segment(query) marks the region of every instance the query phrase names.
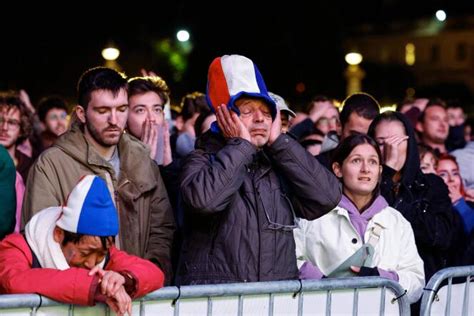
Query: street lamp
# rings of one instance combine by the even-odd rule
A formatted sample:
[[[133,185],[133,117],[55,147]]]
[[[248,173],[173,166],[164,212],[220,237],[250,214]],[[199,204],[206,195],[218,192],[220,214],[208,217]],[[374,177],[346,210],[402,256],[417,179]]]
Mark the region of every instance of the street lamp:
[[[103,58],[105,59],[105,65],[106,67],[114,69],[118,71],[121,71],[121,67],[119,65],[116,61],[120,54],[120,51],[114,43],[110,41],[102,51],[101,53]]]
[[[361,53],[351,52],[345,55],[345,61],[347,62],[348,66],[346,69],[344,74],[347,82],[346,92],[348,96],[354,93],[362,91],[361,84],[361,80],[365,77],[365,73],[359,66],[363,59]]]

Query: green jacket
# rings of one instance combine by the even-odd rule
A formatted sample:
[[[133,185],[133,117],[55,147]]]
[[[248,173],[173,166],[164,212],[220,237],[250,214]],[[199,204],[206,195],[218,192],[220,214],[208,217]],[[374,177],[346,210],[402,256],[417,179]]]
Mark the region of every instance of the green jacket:
[[[120,161],[120,176],[118,180],[111,165],[101,157],[88,141],[79,127],[74,127],[59,138],[53,146],[41,154],[30,170],[25,195],[22,211],[22,227],[36,212],[51,206],[65,205],[68,195],[82,176],[90,174],[98,175],[107,181],[118,210],[120,223],[119,242],[120,249],[132,254],[152,261],[160,266],[164,272],[167,281],[171,280],[171,248],[175,225],[171,205],[157,165],[149,156],[147,149],[140,141],[128,134],[123,134],[118,145]]]
[[[0,240],[4,238],[8,234],[13,232],[15,227],[16,203],[16,193],[15,189],[16,171],[14,163],[6,149],[0,145],[0,221]]]

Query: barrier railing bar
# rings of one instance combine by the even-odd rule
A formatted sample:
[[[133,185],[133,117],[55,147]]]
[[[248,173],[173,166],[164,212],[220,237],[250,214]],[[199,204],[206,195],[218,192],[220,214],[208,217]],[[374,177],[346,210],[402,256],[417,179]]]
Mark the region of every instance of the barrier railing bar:
[[[269,296],[269,316],[273,316],[274,312],[274,294],[270,293]]]
[[[467,276],[466,279],[465,290],[464,294],[463,307],[463,315],[468,315],[469,307],[469,302],[470,280],[470,276]]]
[[[358,289],[354,289],[353,302],[353,316],[357,316],[358,314],[358,293],[359,295]]]
[[[461,277],[472,276],[474,275],[474,265],[468,266],[446,268],[435,273],[428,282],[425,288],[422,298],[420,315],[425,316],[429,316],[431,313],[432,302],[434,301],[437,296],[437,292],[443,282],[448,278]]]
[[[326,304],[326,316],[330,316],[331,314],[331,302],[332,304],[331,299],[332,301],[331,293],[332,295],[331,290],[329,290],[327,291]]]
[[[451,307],[452,288],[452,277],[448,278],[448,286],[446,298],[447,302],[445,311],[445,315],[448,316],[450,315]]]
[[[303,316],[304,297],[304,293],[302,292],[301,291],[298,295],[298,316]]]
[[[243,297],[244,296],[240,295],[238,297],[238,316],[242,316],[243,314]]]
[[[386,288],[384,285],[381,290],[380,307],[380,315],[384,315],[385,314],[385,310],[386,292]]]
[[[212,301],[211,297],[208,297],[207,308],[207,316],[212,316],[212,312],[213,304],[212,306],[213,301]]]

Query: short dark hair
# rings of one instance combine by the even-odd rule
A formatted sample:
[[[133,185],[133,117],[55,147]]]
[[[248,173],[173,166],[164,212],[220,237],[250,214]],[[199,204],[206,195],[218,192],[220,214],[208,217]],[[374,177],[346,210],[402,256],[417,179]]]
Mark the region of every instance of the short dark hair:
[[[351,114],[355,112],[358,115],[365,118],[369,120],[373,120],[380,112],[380,108],[379,104],[374,97],[366,93],[360,92],[351,95],[344,100],[342,104],[342,110],[340,114],[340,120],[342,127],[346,124]]]
[[[123,89],[128,90],[128,84],[125,75],[113,69],[105,67],[96,67],[87,70],[82,74],[77,84],[78,104],[82,106],[86,110],[90,101],[92,92],[98,90],[107,90],[112,92],[115,97]]]
[[[315,102],[332,102],[332,100],[326,96],[322,95],[315,95],[311,100],[306,107],[305,112],[309,114],[309,113],[312,109]]]
[[[145,77],[135,77],[128,80],[128,97],[130,98],[131,96],[144,94],[148,92],[155,92],[165,103],[163,106],[170,101],[170,90],[167,84],[161,77],[157,76],[149,76]]]
[[[68,243],[71,242],[75,244],[79,243],[83,237],[88,235],[70,232],[65,230],[63,230],[64,234],[64,238],[61,244],[64,246]],[[115,236],[96,236],[99,237],[103,248],[103,250],[107,250],[109,248],[107,245],[107,240],[110,244],[114,244],[115,240]]]
[[[44,123],[48,112],[52,109],[61,109],[67,112],[68,112],[68,109],[66,101],[61,97],[60,96],[52,95],[53,96],[48,96],[41,99],[38,104],[38,116],[40,120],[40,121]]]
[[[12,90],[10,91],[6,91],[0,92],[0,109],[5,108],[8,110],[12,108],[17,108],[20,113],[20,131],[19,136],[16,142],[16,146],[32,135],[32,120],[31,115],[25,104],[21,99],[18,92]]]
[[[379,159],[380,164],[384,163],[383,162],[383,157],[379,147],[374,139],[367,135],[358,133],[349,136],[343,139],[336,148],[332,156],[332,163],[336,162],[342,166],[343,161],[349,156],[353,149],[359,145],[364,144],[368,144],[372,146],[375,150]]]
[[[200,113],[209,109],[210,109],[205,94],[198,92],[195,92],[188,94],[183,97],[181,103],[181,114],[184,120],[185,121],[189,119],[196,113]]]

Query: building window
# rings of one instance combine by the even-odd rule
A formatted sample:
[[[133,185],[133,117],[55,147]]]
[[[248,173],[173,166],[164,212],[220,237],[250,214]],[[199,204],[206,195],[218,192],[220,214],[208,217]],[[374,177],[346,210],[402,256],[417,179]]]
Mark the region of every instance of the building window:
[[[436,44],[434,44],[431,49],[431,62],[438,62],[440,58],[440,49],[438,45]]]
[[[458,43],[456,50],[456,59],[459,61],[465,61],[467,58],[467,47],[466,43]]]
[[[407,65],[411,66],[415,64],[416,57],[415,54],[415,45],[412,43],[407,43],[405,47],[405,61]]]

